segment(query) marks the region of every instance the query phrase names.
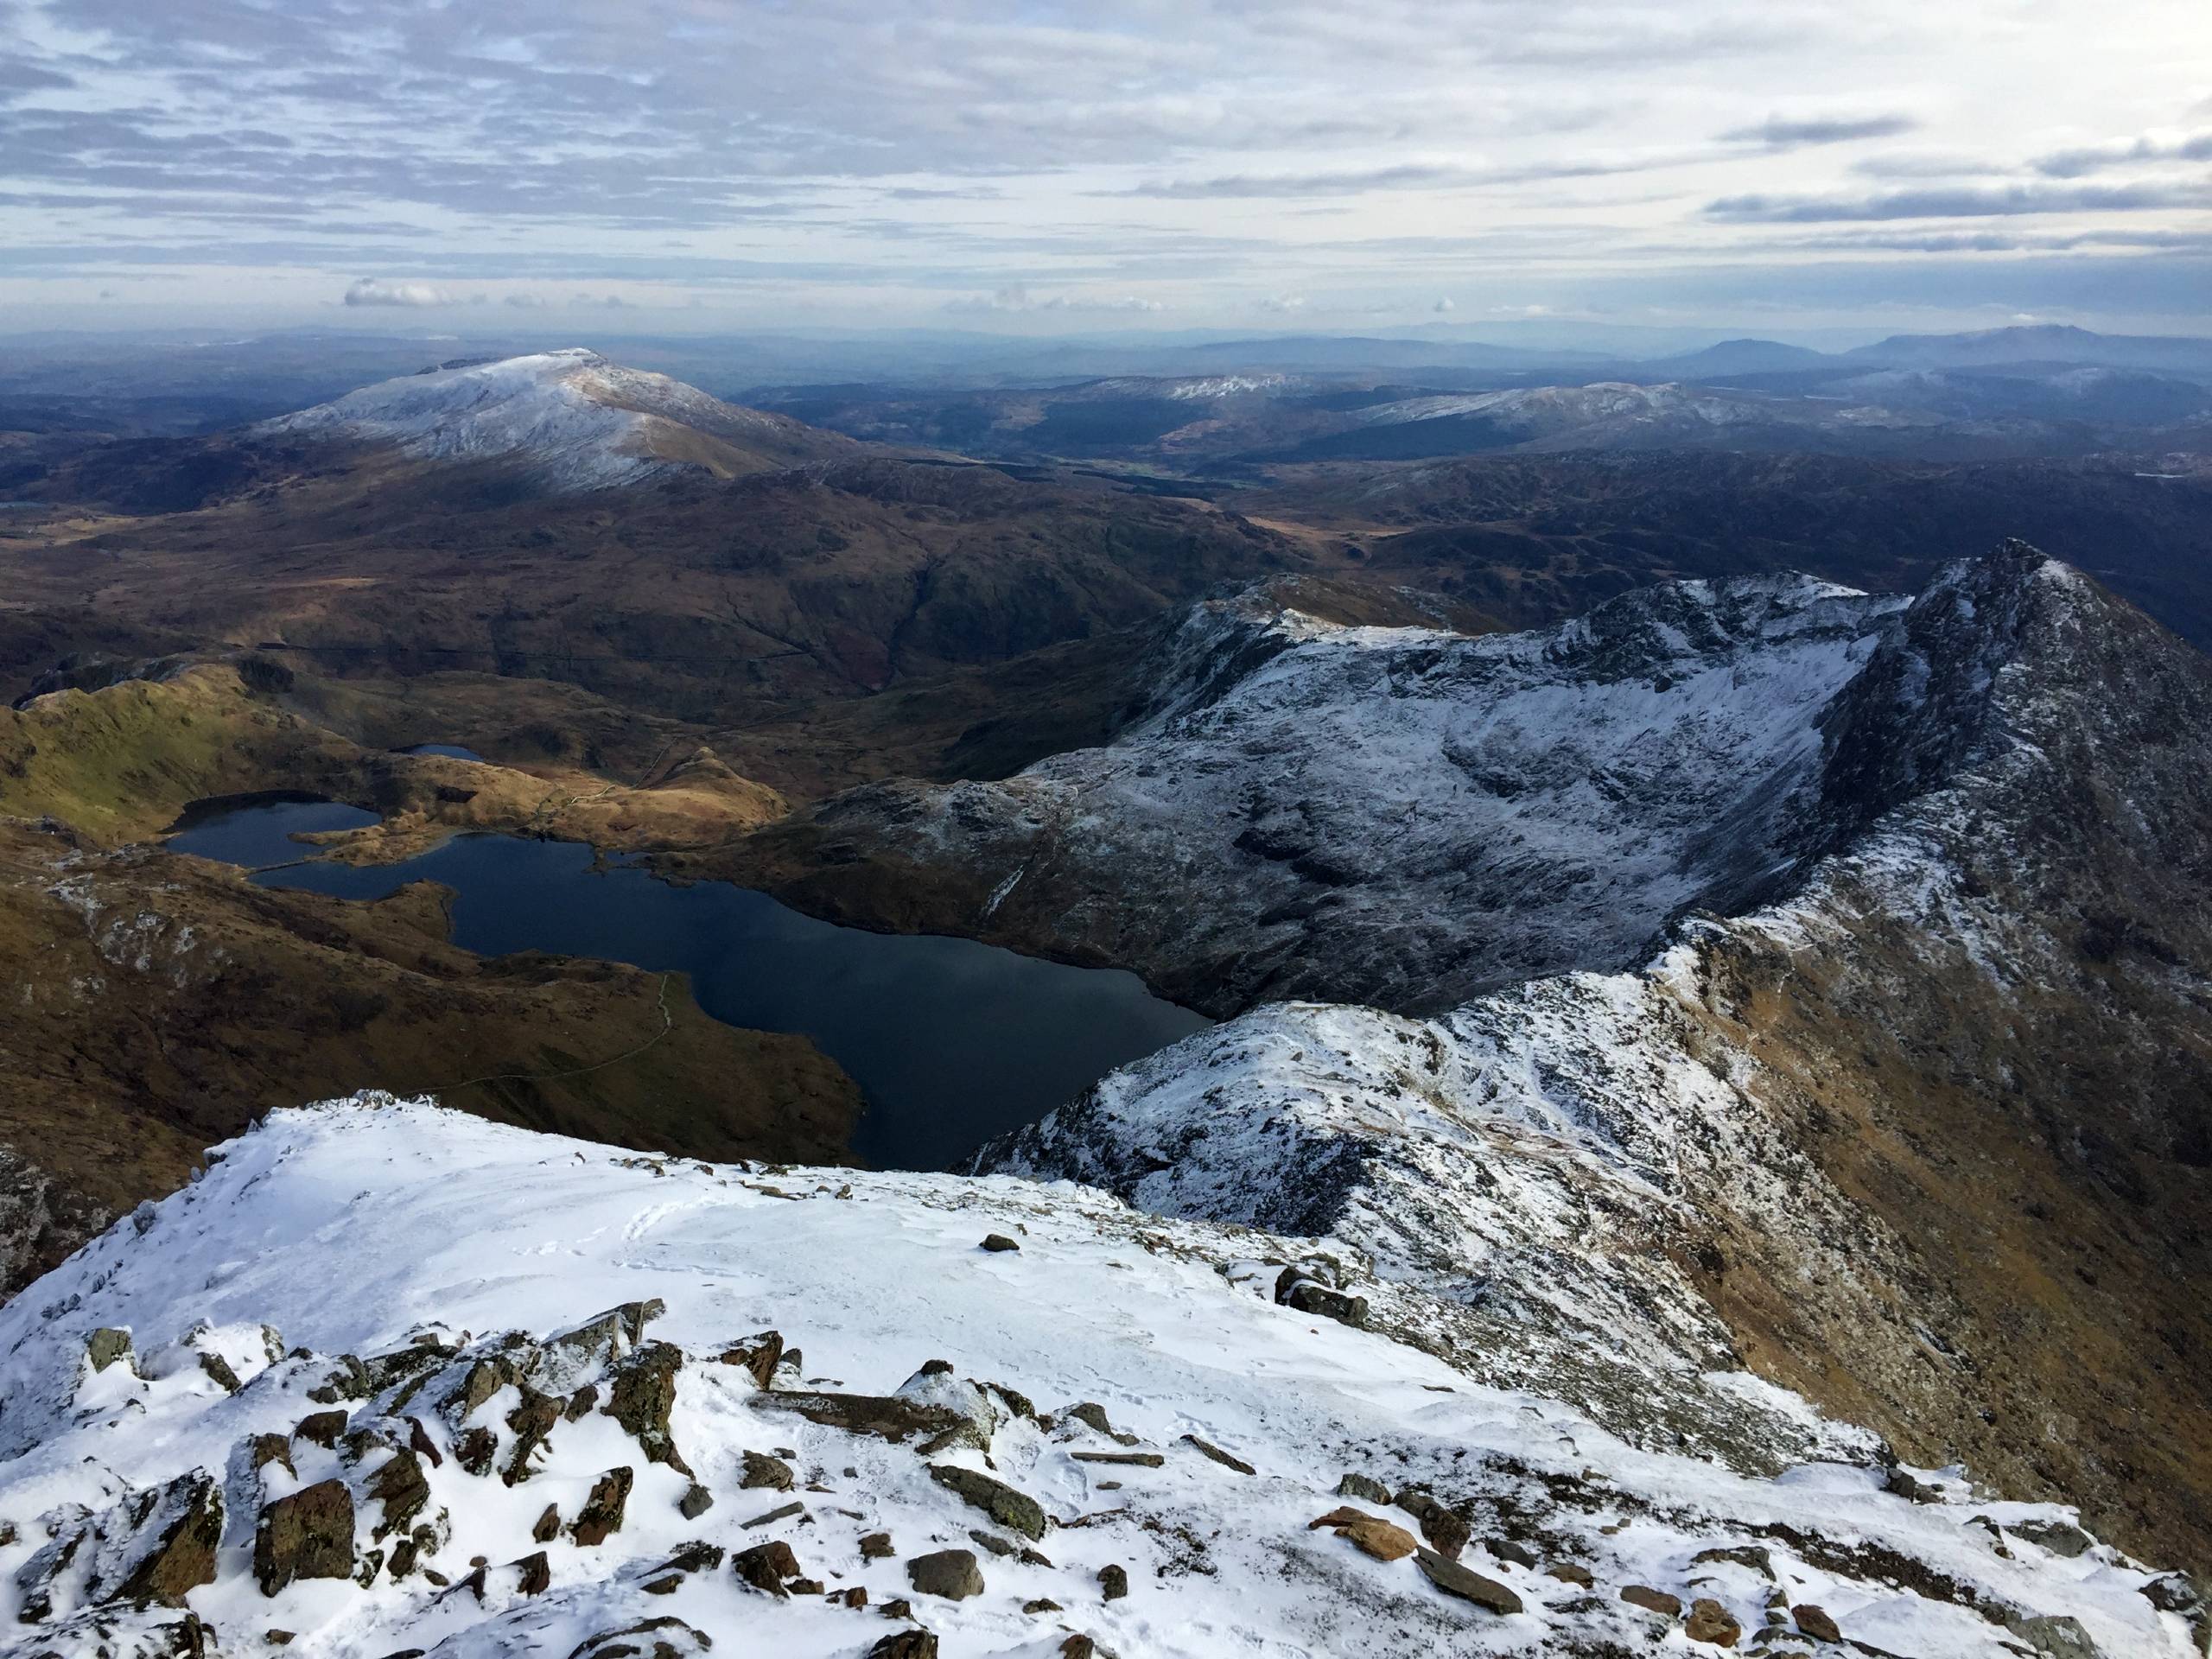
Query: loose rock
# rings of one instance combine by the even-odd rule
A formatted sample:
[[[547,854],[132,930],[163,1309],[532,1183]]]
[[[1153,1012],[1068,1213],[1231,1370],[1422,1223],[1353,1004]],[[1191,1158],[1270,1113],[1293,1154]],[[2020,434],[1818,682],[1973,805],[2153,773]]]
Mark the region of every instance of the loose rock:
[[[1671,1618],[1680,1615],[1683,1605],[1678,1597],[1648,1586],[1636,1585],[1624,1587],[1620,1592],[1619,1599]]]
[[[1721,1604],[1711,1599],[1700,1598],[1694,1602],[1684,1624],[1684,1633],[1690,1640],[1725,1648],[1734,1648],[1742,1635],[1740,1624]]]
[[[1443,1592],[1503,1616],[1520,1613],[1524,1607],[1521,1598],[1507,1586],[1470,1569],[1429,1548],[1418,1549],[1415,1561],[1428,1580]]]
[[[345,1483],[330,1478],[272,1502],[263,1509],[257,1522],[254,1548],[254,1573],[264,1595],[270,1595],[296,1580],[308,1579],[346,1579],[353,1569],[353,1503]]]
[[[1042,1538],[1047,1521],[1040,1504],[1033,1498],[980,1471],[950,1465],[931,1465],[931,1478],[1004,1526],[1034,1541]]]
[[[986,1586],[974,1552],[963,1549],[949,1549],[912,1558],[906,1565],[912,1587],[918,1592],[957,1600],[982,1593]]]
[[[569,1531],[573,1540],[581,1546],[596,1546],[621,1527],[634,1477],[631,1467],[625,1465],[607,1471],[596,1480]]]

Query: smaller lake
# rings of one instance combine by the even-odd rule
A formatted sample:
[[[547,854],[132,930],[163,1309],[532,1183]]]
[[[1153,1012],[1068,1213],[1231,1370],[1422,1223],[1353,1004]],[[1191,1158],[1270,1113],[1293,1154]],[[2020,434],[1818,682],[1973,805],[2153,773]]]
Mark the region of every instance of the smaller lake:
[[[487,765],[483,756],[470,749],[454,745],[435,743],[426,743],[403,748],[399,753],[411,755],[438,756],[450,758]]]
[[[434,880],[454,889],[453,942],[486,957],[527,950],[620,961],[650,970],[683,971],[706,1013],[733,1026],[804,1034],[855,1079],[868,1104],[854,1138],[855,1154],[879,1168],[948,1169],[986,1140],[1033,1121],[1082,1093],[1105,1073],[1209,1026],[1205,1018],[1152,995],[1134,974],[1052,963],[962,938],[877,934],[807,918],[763,893],[719,882],[675,887],[620,860],[595,868],[589,847],[492,835],[462,836],[401,864],[369,868],[296,861],[314,850],[288,838],[296,832],[362,827],[376,816],[339,803],[268,798],[208,803],[185,816],[166,843],[172,849],[257,868],[257,882],[372,900],[412,880]]]

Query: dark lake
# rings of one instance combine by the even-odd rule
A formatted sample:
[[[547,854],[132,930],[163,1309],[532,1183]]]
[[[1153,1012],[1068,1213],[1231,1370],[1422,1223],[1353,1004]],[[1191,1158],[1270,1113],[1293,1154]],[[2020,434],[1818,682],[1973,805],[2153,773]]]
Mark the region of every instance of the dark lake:
[[[245,803],[210,803],[187,814],[167,842],[170,849],[257,868],[256,881],[358,899],[377,899],[414,880],[433,880],[454,889],[453,942],[487,957],[531,950],[685,972],[704,1011],[734,1026],[805,1034],[856,1079],[868,1103],[853,1149],[866,1163],[887,1168],[948,1168],[987,1138],[1034,1120],[1112,1070],[1208,1026],[1204,1017],[1153,996],[1134,974],[1055,964],[961,938],[876,934],[804,917],[763,893],[716,882],[677,887],[620,861],[597,868],[584,845],[489,835],[461,836],[412,860],[377,868],[311,863],[266,869],[312,853],[290,835],[372,823],[375,815],[330,801],[264,798]]]

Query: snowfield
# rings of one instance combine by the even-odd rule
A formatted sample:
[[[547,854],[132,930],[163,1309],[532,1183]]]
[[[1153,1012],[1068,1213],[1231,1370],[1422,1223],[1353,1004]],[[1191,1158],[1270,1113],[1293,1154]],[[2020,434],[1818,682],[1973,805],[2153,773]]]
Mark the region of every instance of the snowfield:
[[[1310,1247],[1230,1226],[1158,1219],[1092,1190],[1015,1180],[692,1165],[499,1127],[422,1103],[368,1096],[283,1113],[216,1153],[196,1185],[124,1220],[0,1313],[0,1592],[11,1652],[344,1655],[935,1654],[1067,1655],[1618,1654],[1727,1639],[1769,1654],[2022,1655],[2179,1656],[2194,1651],[2183,1618],[2152,1605],[2169,1581],[2085,1537],[2065,1512],[1980,1497],[1955,1471],[1900,1479],[1875,1460],[1798,1463],[1765,1478],[1620,1441],[1557,1399],[1486,1387],[1420,1348],[1332,1317]]]

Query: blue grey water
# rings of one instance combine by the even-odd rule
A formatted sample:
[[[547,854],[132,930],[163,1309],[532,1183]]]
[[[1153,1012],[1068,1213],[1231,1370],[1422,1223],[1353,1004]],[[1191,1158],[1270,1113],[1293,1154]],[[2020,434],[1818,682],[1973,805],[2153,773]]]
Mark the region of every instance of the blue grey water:
[[[371,868],[296,861],[311,851],[291,835],[373,823],[375,815],[339,804],[290,798],[208,805],[187,815],[168,841],[170,849],[257,868],[256,881],[365,899],[382,897],[410,880],[434,880],[454,889],[453,942],[486,957],[531,950],[685,972],[702,1009],[732,1026],[805,1034],[857,1081],[868,1103],[853,1147],[862,1160],[882,1168],[950,1168],[986,1139],[1036,1119],[1112,1070],[1206,1027],[1204,1017],[1152,995],[1134,974],[1053,963],[962,938],[877,934],[807,918],[759,892],[716,882],[674,886],[623,860],[600,865],[583,845],[491,835],[464,836],[400,864]]]

